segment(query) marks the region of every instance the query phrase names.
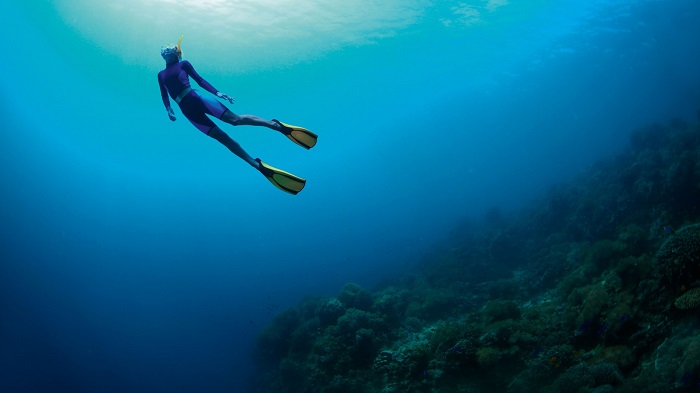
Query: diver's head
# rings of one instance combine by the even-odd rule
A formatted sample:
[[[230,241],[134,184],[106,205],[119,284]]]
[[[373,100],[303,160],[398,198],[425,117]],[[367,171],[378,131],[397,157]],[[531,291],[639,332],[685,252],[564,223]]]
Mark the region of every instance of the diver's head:
[[[161,47],[161,55],[168,64],[180,61],[182,57],[182,53],[179,49],[175,44],[165,45],[165,46]]]
[[[178,44],[171,44],[165,45],[161,47],[161,56],[163,57],[167,64],[178,62],[182,59],[181,42],[184,36],[179,37]]]

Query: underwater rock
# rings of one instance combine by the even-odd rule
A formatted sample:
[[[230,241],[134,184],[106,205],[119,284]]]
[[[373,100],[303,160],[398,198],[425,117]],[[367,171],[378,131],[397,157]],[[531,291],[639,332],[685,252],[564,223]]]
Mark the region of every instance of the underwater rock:
[[[614,387],[611,385],[602,385],[590,391],[590,393],[610,393],[614,392]]]
[[[678,288],[683,285],[687,285],[699,279],[700,279],[700,224],[693,224],[680,229],[675,234],[670,236],[662,245],[657,253],[656,259],[659,270],[663,278],[667,283],[675,285]]]
[[[678,309],[685,310],[694,309],[700,307],[700,288],[695,288],[688,291],[679,297],[675,300],[674,304]]]
[[[259,335],[257,341],[257,356],[262,360],[269,362],[278,362],[283,360],[288,353],[292,334],[299,326],[301,322],[298,311],[294,309],[290,309],[276,316],[270,325],[267,326]]]
[[[580,363],[571,367],[562,373],[555,381],[553,385],[553,392],[573,392],[572,387],[579,388],[578,392],[582,391],[581,388],[600,388],[602,392],[609,391],[611,386],[618,385],[624,381],[622,374],[616,365],[609,363],[601,363],[593,365],[589,365],[585,363]]]
[[[336,323],[339,317],[345,314],[347,307],[341,301],[336,298],[330,298],[325,302],[320,305],[317,310],[317,314],[320,321],[322,325],[331,325]]]
[[[409,295],[408,291],[398,292],[392,289],[390,289],[382,294],[377,295],[374,304],[374,310],[378,313],[386,317],[388,322],[394,327],[398,327],[400,325],[407,307],[408,303],[407,299]]]
[[[387,326],[384,320],[377,314],[371,313],[356,309],[351,308],[346,311],[344,315],[339,318],[338,317],[336,333],[338,337],[342,337],[349,338],[351,343],[355,343],[357,336],[357,332],[362,329],[366,329],[373,332],[377,335],[384,335],[387,331]]]
[[[587,388],[594,387],[595,383],[595,379],[586,363],[580,363],[566,370],[557,378],[552,386],[553,388],[553,392],[560,392],[565,393],[572,392],[572,389],[581,388]]]
[[[514,301],[508,300],[494,300],[485,304],[482,310],[482,317],[487,322],[494,322],[509,319],[519,319],[521,316],[520,310],[518,306]]]
[[[497,364],[501,359],[501,354],[499,350],[495,348],[491,347],[482,347],[477,350],[476,354],[478,363],[481,367],[485,368],[489,368]]]
[[[644,392],[666,392],[693,391],[700,382],[697,377],[697,371],[700,367],[700,337],[695,321],[690,320],[676,325],[673,330],[650,354],[650,362],[641,362],[637,378],[628,380],[630,389],[625,391]],[[639,389],[648,386],[653,386],[655,381],[665,387],[651,390],[651,388]],[[636,381],[643,382],[641,387]]]
[[[340,294],[337,296],[339,300],[349,308],[354,308],[365,311],[369,311],[371,308],[374,301],[372,294],[355,283],[348,283],[343,288]]]

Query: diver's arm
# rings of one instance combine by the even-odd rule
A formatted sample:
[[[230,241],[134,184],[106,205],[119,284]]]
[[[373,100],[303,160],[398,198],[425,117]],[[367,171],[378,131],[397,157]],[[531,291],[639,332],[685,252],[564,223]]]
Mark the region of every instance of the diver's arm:
[[[159,85],[163,102],[169,117],[171,121],[175,121],[176,119],[174,112],[171,106],[170,105],[170,100],[168,96],[167,90],[161,78],[160,73],[158,76]]]
[[[173,107],[167,106],[169,107],[166,107],[167,112],[170,120],[172,121],[176,121],[176,117],[172,108]]]
[[[197,73],[189,61],[183,60],[182,63],[182,68],[186,71],[189,76],[197,82],[197,84],[212,94],[217,95],[218,90],[214,87]]]
[[[234,99],[226,94],[222,93],[215,88],[195,71],[191,63],[185,60],[186,61],[182,61],[183,68],[192,79],[194,79],[197,83],[199,85],[209,92],[215,95],[219,98],[227,100],[232,104],[234,103]]]
[[[161,74],[159,72],[158,76],[158,80],[162,99],[163,103],[166,108],[170,107],[170,101],[169,99],[167,90],[163,81],[162,78]]]

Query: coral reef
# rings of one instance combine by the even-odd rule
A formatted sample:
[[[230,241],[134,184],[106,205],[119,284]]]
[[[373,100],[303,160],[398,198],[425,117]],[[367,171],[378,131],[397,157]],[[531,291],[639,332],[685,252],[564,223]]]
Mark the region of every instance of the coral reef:
[[[693,309],[700,307],[700,288],[695,288],[688,291],[679,297],[675,300],[674,305],[678,308],[682,310],[686,310]]]
[[[613,159],[601,161],[569,183],[557,185],[538,201],[511,215],[495,209],[487,213],[482,222],[466,222],[456,228],[447,246],[435,249],[417,269],[371,291],[349,283],[334,297],[307,299],[297,308],[282,312],[259,335],[255,356],[259,371],[252,393],[312,393],[567,392],[590,393],[616,392],[635,393],[700,391],[700,271],[700,126],[675,119],[668,124],[640,128],[631,134],[629,149]]]
[[[684,227],[668,238],[661,246],[656,256],[658,267],[666,283],[679,287],[683,285],[688,285],[700,279],[700,224],[695,224]]]
[[[316,312],[320,321],[322,325],[330,325],[335,324],[340,317],[345,314],[347,309],[346,305],[336,298],[329,298],[319,306]]]

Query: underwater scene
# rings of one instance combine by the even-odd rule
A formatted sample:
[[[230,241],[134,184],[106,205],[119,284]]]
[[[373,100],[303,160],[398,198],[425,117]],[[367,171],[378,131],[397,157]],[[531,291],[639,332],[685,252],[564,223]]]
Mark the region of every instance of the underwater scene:
[[[0,109],[0,387],[1,393],[164,392],[332,393],[700,392],[700,3],[696,0],[346,0],[8,0],[0,2],[2,45]]]

